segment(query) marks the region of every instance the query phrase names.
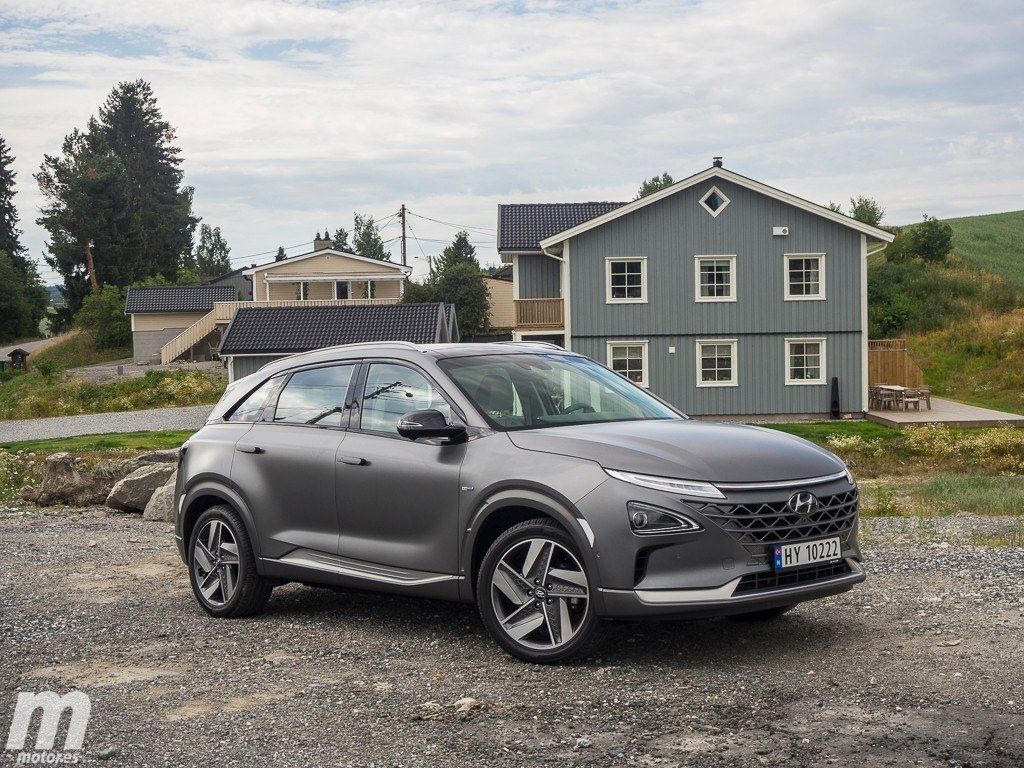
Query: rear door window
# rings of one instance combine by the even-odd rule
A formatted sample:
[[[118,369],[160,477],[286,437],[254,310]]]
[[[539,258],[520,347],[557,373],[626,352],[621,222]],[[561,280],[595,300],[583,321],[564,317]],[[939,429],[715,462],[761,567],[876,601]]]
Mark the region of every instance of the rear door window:
[[[259,419],[268,397],[278,384],[279,379],[271,378],[255,390],[237,406],[226,420],[232,422],[253,422]]]
[[[337,427],[342,427],[347,393],[356,365],[347,364],[305,370],[294,373],[285,385],[278,399],[273,421],[277,423]]]

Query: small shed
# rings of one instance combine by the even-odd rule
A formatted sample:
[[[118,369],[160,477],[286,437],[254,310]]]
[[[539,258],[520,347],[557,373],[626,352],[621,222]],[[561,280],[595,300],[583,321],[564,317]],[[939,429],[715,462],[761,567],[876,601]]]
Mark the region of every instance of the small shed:
[[[28,370],[28,363],[29,351],[22,348],[15,348],[9,352],[7,356],[10,358],[9,368],[23,370]]]
[[[333,346],[366,342],[405,341],[420,344],[458,342],[459,333],[454,304],[436,303],[333,306],[249,306],[238,308],[225,333],[218,354],[227,361],[230,382],[249,375],[268,363],[290,355]]]

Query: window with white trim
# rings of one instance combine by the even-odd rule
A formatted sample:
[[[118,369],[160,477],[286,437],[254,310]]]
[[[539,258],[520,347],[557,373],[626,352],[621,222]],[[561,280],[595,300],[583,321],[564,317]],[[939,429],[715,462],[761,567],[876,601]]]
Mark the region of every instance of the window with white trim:
[[[647,268],[646,259],[642,258],[632,259],[606,259],[606,303],[642,303],[647,301]]]
[[[648,374],[648,341],[616,341],[608,342],[607,349],[608,367],[617,373],[637,384],[645,387],[649,385]]]
[[[825,259],[824,254],[786,254],[785,259],[785,300],[825,300]]]
[[[713,187],[700,198],[699,203],[712,217],[716,217],[729,205],[730,201],[717,187]]]
[[[786,374],[786,385],[825,384],[825,352],[826,340],[822,338],[805,338],[803,339],[786,339],[786,359],[787,363]]]
[[[713,340],[700,340],[696,342],[697,387],[721,386],[737,386],[737,340],[715,339]]]
[[[730,301],[736,301],[735,286],[735,256],[695,256],[695,301],[701,302]]]

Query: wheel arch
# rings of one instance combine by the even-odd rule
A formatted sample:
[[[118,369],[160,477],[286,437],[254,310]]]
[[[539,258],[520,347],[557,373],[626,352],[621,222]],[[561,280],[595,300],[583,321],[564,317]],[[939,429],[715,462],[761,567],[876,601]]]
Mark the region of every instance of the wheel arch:
[[[186,549],[196,520],[208,509],[219,504],[228,504],[241,516],[258,564],[260,552],[260,543],[251,513],[241,496],[232,489],[214,481],[203,481],[193,486],[186,494],[182,503],[180,518],[180,534]]]
[[[567,504],[537,491],[522,489],[506,489],[491,496],[481,503],[472,517],[468,526],[461,553],[462,570],[465,577],[462,581],[464,591],[463,598],[470,601],[475,600],[477,580],[483,558],[490,546],[503,532],[516,523],[535,518],[548,518],[565,530],[573,540],[583,559],[593,586],[592,593],[596,599],[599,594],[599,573],[596,560],[599,554],[594,549],[588,525]]]

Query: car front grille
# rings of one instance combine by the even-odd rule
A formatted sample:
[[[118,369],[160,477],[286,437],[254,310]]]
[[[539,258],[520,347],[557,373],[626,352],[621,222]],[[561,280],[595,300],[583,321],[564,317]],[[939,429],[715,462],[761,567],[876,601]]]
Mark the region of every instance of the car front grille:
[[[747,593],[808,584],[833,578],[851,573],[851,569],[846,560],[830,563],[823,563],[801,567],[781,572],[768,571],[743,575],[733,594]]]
[[[795,514],[784,501],[726,504],[706,503],[697,508],[700,513],[718,524],[746,549],[751,556],[751,562],[766,562],[770,545],[782,542],[838,535],[845,544],[855,523],[858,507],[858,493],[855,488],[849,491],[821,497],[818,509],[807,515]]]

